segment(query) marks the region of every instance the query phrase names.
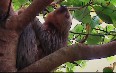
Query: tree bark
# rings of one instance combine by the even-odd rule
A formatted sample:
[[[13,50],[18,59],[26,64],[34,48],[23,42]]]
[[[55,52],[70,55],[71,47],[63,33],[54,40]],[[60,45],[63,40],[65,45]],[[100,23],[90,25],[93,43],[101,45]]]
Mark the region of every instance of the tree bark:
[[[20,32],[32,21],[33,21],[36,16],[36,14],[40,13],[44,8],[50,4],[53,0],[34,0],[30,6],[23,11],[25,12],[23,12],[19,15],[15,15],[9,18],[11,20],[5,24],[5,27],[6,29],[15,30],[19,32]],[[13,21],[14,21],[14,23],[10,23]]]
[[[43,10],[46,6],[50,4],[53,0],[34,0],[34,1],[24,12],[19,15],[13,14],[8,17],[3,25],[5,26],[3,27],[0,26],[0,72],[15,72],[16,70],[16,52],[18,41],[18,39],[21,33],[26,26],[36,17],[36,14]],[[1,8],[3,3],[4,5],[4,1],[7,3],[7,2],[11,0],[7,0],[1,0],[0,2],[0,6]],[[2,6],[4,7],[6,7],[6,6]],[[1,20],[0,22],[2,22]]]
[[[70,62],[78,60],[87,60],[98,59],[107,57],[112,56],[116,54],[116,48],[115,44],[116,46],[116,41],[111,42],[106,44],[100,45],[89,45],[79,44],[81,43],[76,44],[66,47],[62,48],[55,52],[45,57],[29,66],[30,67],[25,68],[19,72],[49,72],[57,67],[62,64],[66,62]]]
[[[12,71],[12,72],[16,71],[16,66],[15,68],[16,60],[16,48],[17,42],[18,40],[17,41],[18,35],[16,33],[16,31],[14,31],[6,29],[5,29],[1,26],[6,24],[3,24],[6,22],[3,22],[8,20],[3,20],[3,19],[5,16],[8,10],[8,8],[10,0],[1,0],[0,3],[0,9],[1,7],[0,11],[1,9],[0,14],[0,72],[4,72],[5,71],[9,72]],[[13,10],[12,7],[9,14],[12,16],[14,14],[11,14],[15,12]]]
[[[7,12],[10,0],[1,0],[0,3],[0,8],[1,6],[0,11],[2,11],[2,13],[3,13]]]
[[[4,72],[4,71],[9,72],[13,71],[12,72],[16,71],[16,66],[15,68],[16,62],[16,50],[17,46],[16,48],[17,44],[18,40],[17,41],[18,36],[15,31],[8,30],[6,29],[0,28],[0,72]]]

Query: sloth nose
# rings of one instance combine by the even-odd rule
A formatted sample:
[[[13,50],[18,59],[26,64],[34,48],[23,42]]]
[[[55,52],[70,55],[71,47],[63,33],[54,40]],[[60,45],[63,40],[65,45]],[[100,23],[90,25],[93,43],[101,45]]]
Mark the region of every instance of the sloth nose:
[[[61,14],[62,13],[68,11],[67,7],[65,6],[61,6],[60,9]]]
[[[66,8],[68,6],[64,5],[59,6],[61,7],[65,7]]]
[[[67,7],[63,5],[62,4],[60,8],[64,10],[67,10]]]

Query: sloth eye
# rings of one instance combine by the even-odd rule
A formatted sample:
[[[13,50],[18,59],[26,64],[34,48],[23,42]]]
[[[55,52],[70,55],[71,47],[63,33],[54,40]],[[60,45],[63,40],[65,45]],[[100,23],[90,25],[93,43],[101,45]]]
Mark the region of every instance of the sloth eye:
[[[70,14],[66,12],[65,15],[65,16],[67,19],[70,18]]]

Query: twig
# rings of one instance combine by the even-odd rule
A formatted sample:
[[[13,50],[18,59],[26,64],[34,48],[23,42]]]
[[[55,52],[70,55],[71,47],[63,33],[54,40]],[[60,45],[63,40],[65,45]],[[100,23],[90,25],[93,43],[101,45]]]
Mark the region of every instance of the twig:
[[[80,41],[78,42],[80,43],[84,43],[87,39],[89,35],[87,34],[88,35],[84,36],[84,38]]]
[[[86,4],[86,5],[79,7],[66,7],[70,10],[74,10],[79,9],[79,10],[85,7],[90,6],[91,6],[91,5],[93,2],[93,0],[90,0],[89,3]]]
[[[109,35],[116,36],[116,34],[107,33],[103,34],[98,34],[100,33],[96,34],[89,34],[87,35],[95,36],[100,36]],[[77,34],[86,35],[88,34],[84,33],[79,33],[70,31],[70,33]]]

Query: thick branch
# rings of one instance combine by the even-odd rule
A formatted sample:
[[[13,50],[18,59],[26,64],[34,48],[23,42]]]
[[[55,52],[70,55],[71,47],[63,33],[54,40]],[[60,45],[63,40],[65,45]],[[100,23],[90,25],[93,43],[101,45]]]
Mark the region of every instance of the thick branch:
[[[6,22],[6,20],[9,16],[14,14],[14,11],[11,5],[12,5],[12,0],[1,0],[0,3],[0,23],[3,24],[1,23]]]
[[[0,9],[3,13],[7,12],[10,0],[0,0]]]
[[[36,16],[36,14],[43,10],[46,6],[50,4],[53,0],[34,0],[30,6],[21,14],[18,16],[20,22],[21,23],[17,26],[21,28],[25,26],[31,22]]]
[[[11,12],[12,15],[9,16],[3,25],[6,25],[4,26],[5,28],[5,29],[1,27],[0,28],[0,72],[15,72],[16,70],[16,50],[18,42],[19,34],[13,29],[16,29],[17,26],[19,28],[20,25],[22,29],[23,28],[31,22],[31,20],[33,20],[36,15],[36,13],[40,12],[41,10],[45,8],[45,6],[47,6],[51,0],[34,0],[34,2],[24,11],[25,12],[19,15],[19,16],[12,13],[15,11]],[[11,0],[0,0],[0,8],[7,9],[5,10],[3,11],[7,11],[10,1]],[[13,10],[11,7],[10,11]]]
[[[24,28],[26,27],[24,26],[26,26],[32,21],[33,21],[36,16],[36,14],[40,12],[44,9],[45,9],[46,6],[50,4],[53,0],[34,0],[31,5],[20,14],[19,15],[15,15],[9,18],[9,21],[5,24],[5,28],[10,29],[14,29],[20,31]]]
[[[116,41],[111,42],[106,44],[100,45],[89,45],[79,44],[75,44],[71,46],[62,48],[59,50],[49,55],[38,61],[26,68],[20,71],[23,72],[47,72],[52,70],[62,64],[68,61],[68,62],[78,60],[84,60],[97,59],[106,57],[115,55],[116,53]]]

